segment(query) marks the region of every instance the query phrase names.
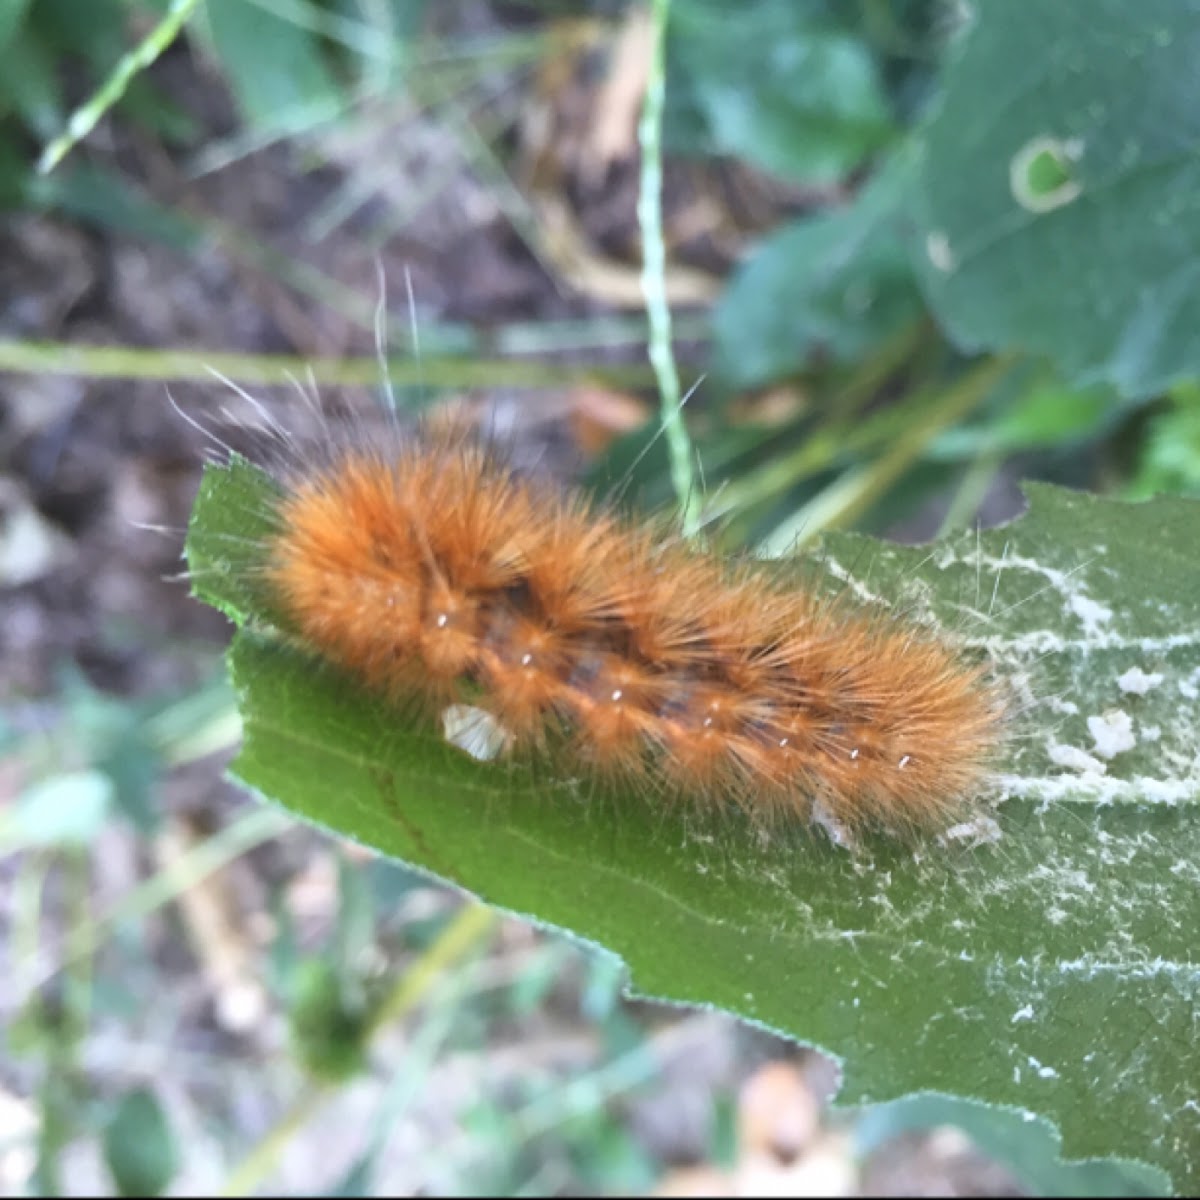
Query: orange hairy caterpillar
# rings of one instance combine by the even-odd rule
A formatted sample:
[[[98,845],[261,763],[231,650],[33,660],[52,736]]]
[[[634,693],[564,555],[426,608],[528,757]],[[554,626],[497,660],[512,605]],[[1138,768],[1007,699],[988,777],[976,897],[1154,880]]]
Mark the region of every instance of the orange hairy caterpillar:
[[[577,495],[520,477],[495,452],[463,436],[425,434],[410,440],[335,439],[318,463],[293,454],[274,474],[277,486],[262,556],[262,580],[287,632],[306,649],[432,725],[455,704],[483,711],[500,728],[511,751],[678,800],[734,804],[761,819],[820,817],[842,831],[874,826],[898,832],[942,827],[963,812],[999,743],[1005,721],[1002,703],[985,667],[967,663],[947,641],[906,619],[807,591],[758,560],[726,562],[656,523],[629,519]]]

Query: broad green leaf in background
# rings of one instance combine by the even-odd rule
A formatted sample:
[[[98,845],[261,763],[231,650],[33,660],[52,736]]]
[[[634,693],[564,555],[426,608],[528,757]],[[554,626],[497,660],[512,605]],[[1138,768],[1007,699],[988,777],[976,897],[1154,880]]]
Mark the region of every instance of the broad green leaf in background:
[[[20,28],[30,4],[30,0],[0,0],[0,52],[4,49],[15,32]]]
[[[122,0],[93,0],[81,5],[77,0],[36,0],[28,9],[28,26],[36,33],[38,40],[58,54],[75,55],[85,58],[102,72],[119,58],[124,49],[126,6]]]
[[[1200,120],[1195,67],[1200,58],[1200,0],[1057,0],[1052,5],[976,0],[973,24],[945,74],[943,97],[922,138],[919,262],[928,298],[946,329],[964,348],[1015,347],[1046,353],[1078,382],[1109,381],[1129,396],[1146,396],[1200,367]]]
[[[214,48],[248,122],[259,129],[273,132],[294,130],[317,119],[335,114],[343,104],[342,96],[322,56],[320,42],[312,31],[262,5],[244,0],[207,0],[206,9]]]
[[[309,820],[461,886],[491,903],[596,942],[624,958],[638,993],[684,1003],[713,1005],[825,1049],[843,1063],[842,1104],[868,1104],[927,1089],[1023,1109],[1053,1120],[1069,1158],[1120,1156],[1159,1166],[1181,1191],[1200,1186],[1200,1118],[1195,1099],[1200,903],[1200,503],[1181,499],[1129,505],[1035,485],[1028,514],[1009,527],[923,549],[885,545],[844,534],[827,537],[820,565],[779,567],[818,587],[854,575],[853,594],[893,597],[990,655],[1015,692],[1015,736],[996,785],[1006,799],[994,813],[914,848],[878,837],[851,854],[806,829],[754,830],[738,819],[655,805],[653,797],[614,793],[548,771],[472,760],[270,633],[271,609],[255,584],[273,487],[262,473],[238,460],[205,473],[189,536],[188,555],[197,593],[242,622],[229,659],[245,725],[245,743],[233,770],[245,784]]]
[[[201,241],[201,232],[186,216],[155,201],[139,186],[110,170],[83,162],[49,176],[40,176],[29,185],[30,198],[36,203],[65,213],[81,222],[158,241],[184,251],[197,249]]]
[[[716,378],[734,387],[757,387],[799,369],[816,350],[841,363],[859,359],[920,315],[923,309],[906,247],[897,230],[908,219],[905,210],[911,177],[902,160],[896,159],[877,175],[846,208],[793,222],[764,238],[729,280],[713,316]]]
[[[733,21],[726,5],[715,0],[677,0],[672,9],[668,51],[670,58],[668,100],[673,114],[690,116],[692,148],[740,157],[778,175],[814,183],[836,182],[889,140],[893,128],[871,54],[862,41],[838,29],[819,5],[791,0],[751,0],[740,5]]]
[[[20,29],[0,49],[0,111],[17,113],[29,130],[42,137],[49,137],[62,125],[60,82],[55,73],[55,65],[45,45],[27,29]]]

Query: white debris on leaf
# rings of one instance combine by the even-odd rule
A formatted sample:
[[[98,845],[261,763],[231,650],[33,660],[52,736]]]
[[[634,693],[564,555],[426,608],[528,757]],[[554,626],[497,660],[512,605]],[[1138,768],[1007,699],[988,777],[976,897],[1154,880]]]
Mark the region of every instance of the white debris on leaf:
[[[1096,754],[1106,759],[1111,759],[1117,755],[1133,748],[1137,741],[1133,731],[1133,724],[1129,714],[1118,708],[1101,715],[1087,717],[1087,726],[1094,740]]]
[[[967,841],[972,847],[1000,841],[1002,835],[1000,826],[996,820],[987,816],[980,816],[968,821],[959,823],[948,828],[942,835],[942,841]]]
[[[1158,672],[1148,673],[1137,667],[1132,667],[1117,679],[1117,683],[1123,692],[1138,695],[1145,695],[1162,683],[1164,678],[1163,674]]]
[[[1063,744],[1056,744],[1049,747],[1048,756],[1055,765],[1084,773],[1105,774],[1108,767],[1103,762],[1077,747]]]
[[[1102,627],[1111,621],[1113,614],[1112,610],[1079,593],[1071,595],[1069,603],[1073,611],[1083,623],[1086,635],[1094,635],[1102,632]]]

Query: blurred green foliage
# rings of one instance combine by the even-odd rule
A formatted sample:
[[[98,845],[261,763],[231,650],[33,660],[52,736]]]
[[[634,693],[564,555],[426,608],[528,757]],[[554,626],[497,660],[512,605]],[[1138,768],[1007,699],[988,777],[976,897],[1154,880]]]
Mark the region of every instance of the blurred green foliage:
[[[104,77],[126,50],[129,6],[121,0],[90,0],[86,5],[69,0],[0,0],[0,210],[21,208],[73,210],[86,202],[88,179],[69,172],[48,178],[36,175],[37,148],[57,134],[75,107]],[[175,142],[195,133],[190,120],[158,89],[144,77],[135,78],[122,104],[125,115],[146,130]],[[140,5],[143,15],[154,13],[153,5]]]
[[[1028,1114],[938,1094],[921,1094],[862,1110],[853,1132],[857,1154],[864,1158],[898,1135],[947,1125],[962,1130],[985,1152],[1011,1168],[1017,1180],[1034,1197],[1153,1196],[1162,1194],[1158,1174],[1130,1161],[1096,1160],[1067,1164],[1061,1160],[1061,1141],[1047,1123]]]
[[[104,1131],[104,1155],[118,1192],[121,1196],[158,1196],[166,1189],[178,1169],[179,1151],[166,1116],[153,1091],[145,1086],[126,1092],[116,1104]]]
[[[1186,71],[1177,65],[1200,37],[1198,5],[1167,2],[1133,10],[1116,0],[1058,4],[1053,21],[1040,22],[1019,7],[985,0],[969,9],[948,4],[754,3],[736,28],[702,0],[677,0],[671,44],[667,140],[678,153],[734,156],[808,189],[797,214],[760,238],[730,276],[712,313],[707,405],[743,404],[748,393],[791,395],[790,416],[759,422],[728,410],[693,426],[716,538],[729,548],[813,538],[829,525],[884,531],[927,510],[933,496],[952,496],[941,530],[970,521],[989,493],[1017,475],[1103,491],[1125,483],[1131,496],[1193,489],[1195,456],[1186,391],[1200,364],[1190,276],[1200,233],[1200,185],[1185,147],[1195,144]],[[601,486],[618,482],[646,508],[670,504],[665,454],[653,429],[631,435],[593,474]],[[1012,364],[966,419],[949,396],[981,345],[1012,356]],[[1022,170],[1040,171],[1038,147],[1058,154],[1072,178],[1063,190],[1028,195]],[[805,124],[810,73],[822,81],[819,138]],[[830,45],[854,49],[836,71],[821,56]],[[798,64],[790,86],[776,64]],[[1062,151],[1043,131],[1061,130]]]
[[[1171,494],[1200,495],[1200,387],[1194,382],[1186,382],[1173,388],[1162,403],[1151,409],[1145,433],[1144,448],[1128,486],[1131,498],[1144,498],[1157,494]]]
[[[673,6],[668,69],[670,104],[666,134],[668,147],[706,156],[732,154],[782,177],[820,185],[840,181],[888,143],[896,130],[884,92],[876,49],[863,34],[856,5],[799,2],[743,4],[734,22],[722,0],[686,0]]]

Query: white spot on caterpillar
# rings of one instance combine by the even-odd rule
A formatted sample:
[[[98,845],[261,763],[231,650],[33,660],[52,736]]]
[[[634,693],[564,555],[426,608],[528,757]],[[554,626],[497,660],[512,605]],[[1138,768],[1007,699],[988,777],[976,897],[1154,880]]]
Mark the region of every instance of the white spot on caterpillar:
[[[904,770],[911,761],[911,755],[904,755],[899,761],[897,769]]]
[[[620,689],[614,689],[611,695],[611,700],[614,702],[619,702],[623,695],[623,691]]]
[[[448,623],[448,615],[443,613],[437,617],[436,624],[438,628],[444,628]]]
[[[1088,716],[1087,726],[1094,740],[1096,753],[1106,759],[1110,759],[1121,753],[1133,748],[1136,744],[1131,717],[1121,709],[1114,709],[1100,716]]]
[[[1116,680],[1122,691],[1137,695],[1144,695],[1160,685],[1165,677],[1160,673],[1147,673],[1137,667],[1132,667]]]
[[[521,663],[524,666],[529,666],[533,660],[533,656],[529,653],[522,654]]]

